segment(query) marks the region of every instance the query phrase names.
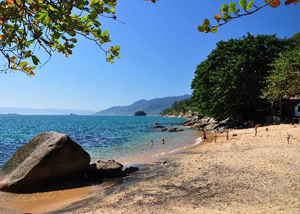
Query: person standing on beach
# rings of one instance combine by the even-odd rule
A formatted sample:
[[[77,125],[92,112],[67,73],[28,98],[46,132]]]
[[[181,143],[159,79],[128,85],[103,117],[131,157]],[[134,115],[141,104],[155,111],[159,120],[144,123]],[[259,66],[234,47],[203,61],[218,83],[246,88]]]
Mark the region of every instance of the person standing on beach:
[[[255,136],[257,136],[257,131],[259,126],[258,123],[255,127]]]
[[[291,137],[291,136],[288,132],[287,137],[287,142],[289,145]]]
[[[215,140],[215,144],[217,141],[217,136],[218,138],[217,134],[215,134],[214,138]]]
[[[207,138],[205,130],[202,135],[203,135],[203,141],[206,142],[207,142]]]
[[[226,129],[226,140],[229,140],[229,130],[230,132],[229,128],[227,131]]]

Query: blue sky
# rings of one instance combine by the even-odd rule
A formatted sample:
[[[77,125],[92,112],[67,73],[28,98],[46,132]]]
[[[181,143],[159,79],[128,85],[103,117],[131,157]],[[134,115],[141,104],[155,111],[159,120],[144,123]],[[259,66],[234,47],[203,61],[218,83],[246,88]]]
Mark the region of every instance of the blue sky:
[[[282,6],[276,9],[268,7],[255,14],[231,22],[219,29],[218,34],[206,34],[197,32],[197,26],[202,23],[204,18],[211,18],[219,12],[221,5],[232,1],[212,0],[208,1],[192,0],[187,1],[179,0],[161,0],[156,5],[142,0],[119,0],[117,8],[117,18],[127,24],[123,24],[110,20],[102,20],[102,27],[110,31],[113,44],[121,46],[121,58],[112,65],[106,62],[103,52],[91,42],[80,38],[73,54],[68,59],[57,53],[49,63],[37,71],[35,77],[30,77],[18,72],[0,75],[0,107],[11,107],[50,108],[101,110],[114,105],[126,105],[140,99],[149,99],[159,97],[182,95],[191,93],[190,85],[194,75],[195,68],[215,47],[217,41],[241,37],[248,32],[255,34],[276,34],[280,37],[289,37],[300,31],[300,6]],[[3,58],[0,58],[0,64],[3,64]],[[262,4],[264,0],[256,0]]]

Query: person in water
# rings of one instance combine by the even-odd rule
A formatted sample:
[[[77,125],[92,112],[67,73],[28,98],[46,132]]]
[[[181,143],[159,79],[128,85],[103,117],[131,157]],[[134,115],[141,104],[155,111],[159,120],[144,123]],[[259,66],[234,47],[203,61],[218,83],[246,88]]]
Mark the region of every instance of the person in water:
[[[154,144],[153,140],[151,140],[150,143],[150,147],[152,148]]]
[[[166,140],[162,139],[162,145],[165,145],[165,141]]]

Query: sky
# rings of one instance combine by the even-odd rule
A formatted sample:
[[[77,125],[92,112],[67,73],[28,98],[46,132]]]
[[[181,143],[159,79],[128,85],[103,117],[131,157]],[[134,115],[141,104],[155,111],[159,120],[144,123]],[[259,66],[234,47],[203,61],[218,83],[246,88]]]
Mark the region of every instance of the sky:
[[[108,29],[111,35],[112,45],[121,45],[121,59],[117,59],[114,65],[106,62],[104,53],[93,43],[82,38],[78,38],[78,43],[71,56],[67,58],[60,54],[55,54],[47,64],[36,72],[36,76],[29,77],[22,73],[16,72],[5,74],[0,74],[0,107],[52,108],[90,110],[97,111],[116,105],[128,105],[140,99],[150,99],[160,97],[183,95],[192,93],[190,85],[193,79],[196,66],[201,63],[216,46],[217,41],[241,37],[249,32],[253,34],[277,34],[279,38],[289,37],[300,31],[300,5],[282,6],[275,9],[268,6],[255,14],[235,20],[221,27],[216,34],[207,34],[198,32],[197,27],[202,23],[204,18],[213,19],[214,15],[220,12],[221,5],[232,1],[212,0],[208,1],[192,0],[187,1],[181,0],[161,0],[155,4],[141,0],[118,0],[117,11],[117,18],[126,24],[109,19],[99,19],[102,24],[102,29]],[[0,56],[0,66],[4,61],[4,57]],[[265,0],[255,0],[262,4]]]

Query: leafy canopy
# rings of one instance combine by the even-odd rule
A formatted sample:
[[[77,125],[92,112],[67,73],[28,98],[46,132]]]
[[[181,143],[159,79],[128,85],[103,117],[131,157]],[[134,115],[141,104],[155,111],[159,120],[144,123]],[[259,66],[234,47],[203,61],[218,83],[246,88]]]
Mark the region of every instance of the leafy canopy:
[[[208,33],[210,32],[215,33],[217,32],[218,28],[226,24],[230,21],[244,16],[250,15],[268,6],[275,8],[279,7],[281,4],[281,0],[265,0],[263,4],[259,6],[254,3],[258,2],[254,0],[239,0],[239,6],[234,2],[232,2],[228,4],[223,4],[220,10],[222,14],[217,14],[214,16],[215,22],[216,20],[216,25],[212,25],[210,20],[208,19],[204,19],[203,24],[198,27],[198,31]],[[287,5],[296,4],[300,2],[300,0],[285,0],[285,5]]]
[[[100,17],[110,18],[116,20],[115,8],[117,3],[117,0],[20,0],[4,0],[0,2],[0,52],[5,58],[7,62],[1,71],[6,72],[9,70],[18,70],[30,75],[34,75],[34,69],[41,64],[40,60],[37,55],[38,50],[42,49],[47,52],[50,58],[55,51],[65,55],[67,57],[72,54],[72,50],[77,42],[77,36],[79,35],[95,43],[99,48],[105,52],[107,61],[113,63],[114,59],[119,57],[120,46],[112,46],[106,49],[102,48],[104,44],[111,42],[109,32],[101,29]]]
[[[249,34],[240,39],[231,39],[227,41],[222,41],[217,44],[217,48],[212,51],[208,56],[197,68],[194,79],[192,83],[193,94],[192,98],[200,114],[213,117],[217,119],[224,119],[230,117],[235,118],[239,118],[244,120],[253,119],[257,112],[261,111],[268,106],[268,101],[262,98],[262,91],[266,84],[264,80],[269,76],[269,72],[272,68],[271,64],[279,57],[279,53],[283,51],[289,50],[293,43],[287,39],[280,39],[273,35],[263,35],[253,36]]]
[[[177,116],[181,114],[195,114],[193,113],[197,111],[196,110],[194,106],[194,104],[191,98],[180,101],[175,101],[171,108],[166,109],[162,112],[159,114],[163,116],[166,115],[175,115]]]
[[[267,86],[264,90],[263,97],[270,101],[273,104],[277,104],[283,99],[288,99],[294,97],[300,97],[300,43],[297,44],[299,45],[291,51],[287,51],[280,54],[279,58],[275,60],[272,64],[272,69],[269,76],[266,78]]]

